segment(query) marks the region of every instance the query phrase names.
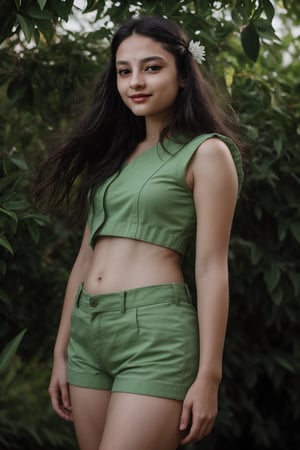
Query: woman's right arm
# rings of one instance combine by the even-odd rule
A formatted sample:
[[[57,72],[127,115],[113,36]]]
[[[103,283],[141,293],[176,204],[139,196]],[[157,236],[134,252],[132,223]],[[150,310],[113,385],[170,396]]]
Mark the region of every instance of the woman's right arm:
[[[69,277],[65,294],[64,302],[53,355],[53,368],[48,391],[50,396],[53,409],[59,416],[66,420],[72,420],[71,404],[69,395],[69,391],[67,381],[67,348],[70,334],[71,322],[71,315],[74,304],[75,297],[80,283],[84,281],[86,273],[90,265],[93,253],[93,251],[89,245],[90,234],[88,226],[86,226],[79,252],[77,256]]]

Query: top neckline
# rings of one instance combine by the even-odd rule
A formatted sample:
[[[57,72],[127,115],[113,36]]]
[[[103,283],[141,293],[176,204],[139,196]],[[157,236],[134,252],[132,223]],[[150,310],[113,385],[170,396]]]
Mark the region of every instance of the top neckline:
[[[184,135],[179,135],[174,138],[165,138],[162,143],[158,141],[158,142],[153,145],[140,153],[137,156],[130,160],[126,159],[122,167],[123,168],[124,166],[124,168],[132,164],[138,159],[139,159],[143,156],[148,155],[155,149],[156,149],[157,153],[162,160],[163,158],[163,152],[159,151],[162,149],[168,153],[173,154],[171,153],[176,153],[177,150],[183,146],[186,145],[187,142],[180,141],[183,136]]]

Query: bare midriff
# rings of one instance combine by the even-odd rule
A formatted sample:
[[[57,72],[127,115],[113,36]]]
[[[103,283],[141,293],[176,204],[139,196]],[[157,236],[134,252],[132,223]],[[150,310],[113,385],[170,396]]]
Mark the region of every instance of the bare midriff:
[[[170,249],[153,244],[128,238],[110,237],[102,237],[97,239],[93,253],[84,281],[84,289],[89,293],[93,295],[126,290],[146,286],[169,283],[183,283],[183,277],[180,266],[180,254]]]

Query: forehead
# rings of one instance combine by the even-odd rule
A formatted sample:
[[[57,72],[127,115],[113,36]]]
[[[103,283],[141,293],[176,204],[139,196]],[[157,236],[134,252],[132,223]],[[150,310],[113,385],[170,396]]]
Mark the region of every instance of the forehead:
[[[135,34],[125,39],[121,44],[120,44],[116,53],[116,61],[124,61],[141,60],[150,56],[158,56],[163,58],[167,60],[174,60],[174,56],[166,50],[164,48],[160,42],[155,41],[148,37],[139,34]]]

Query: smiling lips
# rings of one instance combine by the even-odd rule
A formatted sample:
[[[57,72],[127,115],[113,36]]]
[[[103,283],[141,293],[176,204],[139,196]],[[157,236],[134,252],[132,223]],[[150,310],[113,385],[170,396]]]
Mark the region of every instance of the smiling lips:
[[[146,99],[150,97],[150,94],[137,94],[130,96],[130,98],[133,102],[137,103],[141,103],[146,100]]]

